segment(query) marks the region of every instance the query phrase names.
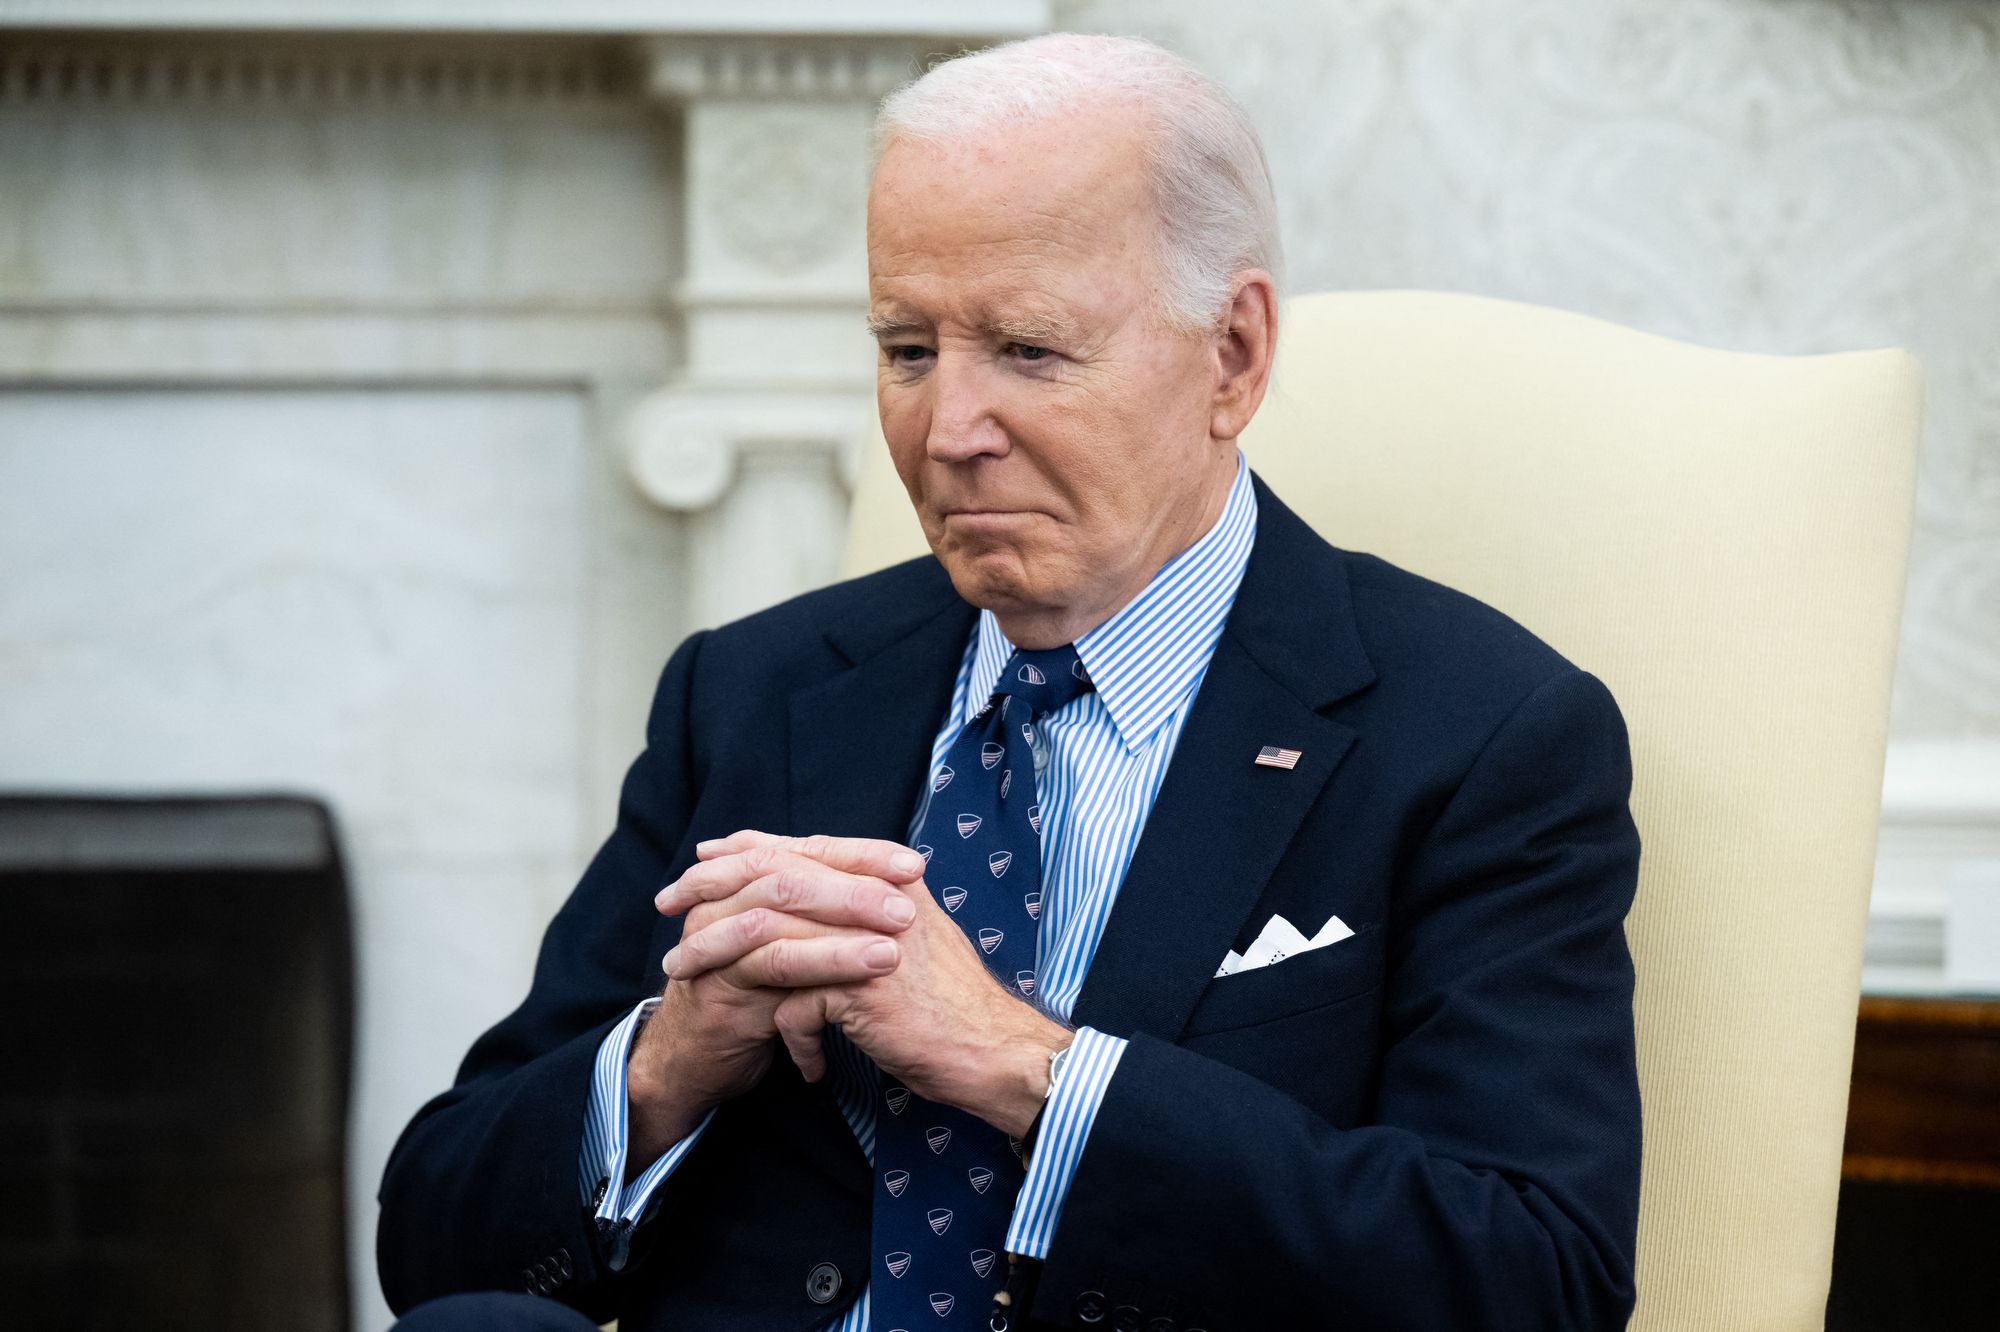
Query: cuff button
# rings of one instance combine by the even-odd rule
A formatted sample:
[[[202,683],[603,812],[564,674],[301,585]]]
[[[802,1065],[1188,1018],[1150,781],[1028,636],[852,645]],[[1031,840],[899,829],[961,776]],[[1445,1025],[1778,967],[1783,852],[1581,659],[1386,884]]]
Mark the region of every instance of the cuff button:
[[[1106,1298],[1101,1291],[1087,1290],[1079,1295],[1073,1304],[1073,1312],[1079,1321],[1088,1324],[1096,1324],[1102,1322],[1106,1314],[1108,1306]]]

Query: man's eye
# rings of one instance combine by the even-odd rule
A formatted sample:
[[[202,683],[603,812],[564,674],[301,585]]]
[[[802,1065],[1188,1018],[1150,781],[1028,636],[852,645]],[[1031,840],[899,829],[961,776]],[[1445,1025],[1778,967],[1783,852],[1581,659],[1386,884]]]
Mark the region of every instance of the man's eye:
[[[907,344],[890,346],[887,350],[889,358],[893,363],[904,365],[915,365],[930,354],[930,349],[921,345]]]
[[[1008,345],[1020,359],[1030,361],[1041,361],[1053,355],[1048,349],[1031,344],[1015,342]]]

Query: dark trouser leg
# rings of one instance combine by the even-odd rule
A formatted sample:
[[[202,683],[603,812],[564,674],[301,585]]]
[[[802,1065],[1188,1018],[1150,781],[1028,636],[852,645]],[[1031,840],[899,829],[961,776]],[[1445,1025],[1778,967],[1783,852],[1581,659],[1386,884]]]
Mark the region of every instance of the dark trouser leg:
[[[521,1293],[485,1292],[448,1296],[418,1305],[394,1325],[391,1332],[596,1332],[597,1325],[578,1312],[554,1301]]]

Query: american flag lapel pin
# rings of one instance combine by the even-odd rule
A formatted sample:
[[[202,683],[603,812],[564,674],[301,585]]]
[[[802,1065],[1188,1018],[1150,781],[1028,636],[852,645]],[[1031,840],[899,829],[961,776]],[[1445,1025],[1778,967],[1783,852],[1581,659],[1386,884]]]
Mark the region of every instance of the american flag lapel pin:
[[[1263,766],[1289,770],[1295,768],[1302,755],[1302,751],[1271,746],[1262,746],[1255,758],[1254,763],[1258,766]]]

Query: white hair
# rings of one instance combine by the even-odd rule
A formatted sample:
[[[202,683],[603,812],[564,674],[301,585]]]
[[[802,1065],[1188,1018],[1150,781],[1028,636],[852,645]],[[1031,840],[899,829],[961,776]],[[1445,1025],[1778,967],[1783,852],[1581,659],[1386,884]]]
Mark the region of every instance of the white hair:
[[[1277,282],[1281,256],[1272,186],[1263,147],[1245,111],[1217,83],[1180,56],[1138,37],[1056,33],[1008,43],[943,61],[884,100],[874,124],[876,157],[900,136],[935,143],[960,141],[997,126],[1032,122],[1121,99],[1137,107],[1150,125],[1147,162],[1158,225],[1156,261],[1161,271],[1160,316],[1178,329],[1198,331],[1216,328],[1239,272],[1262,268]]]

